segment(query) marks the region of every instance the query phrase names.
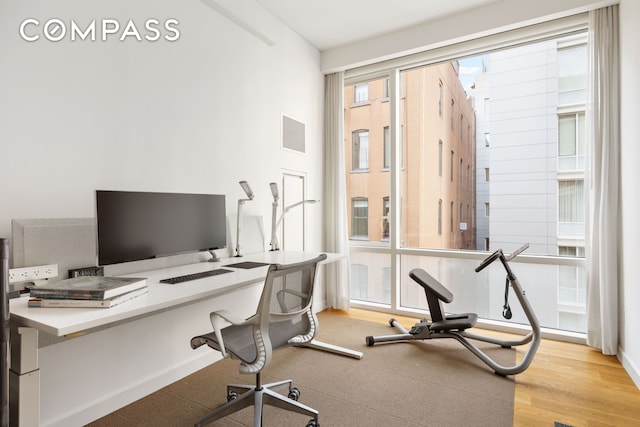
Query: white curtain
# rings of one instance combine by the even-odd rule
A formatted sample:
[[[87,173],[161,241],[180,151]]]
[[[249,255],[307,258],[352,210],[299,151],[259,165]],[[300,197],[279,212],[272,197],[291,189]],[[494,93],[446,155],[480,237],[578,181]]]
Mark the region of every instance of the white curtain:
[[[618,254],[620,133],[619,128],[619,70],[618,5],[590,11],[589,23],[590,69],[591,82],[588,111],[591,125],[589,134],[591,151],[586,176],[588,183],[587,193],[589,218],[587,229],[587,343],[591,346],[601,349],[604,354],[613,355],[617,353],[619,312],[618,305]]]
[[[346,196],[345,156],[343,123],[344,119],[344,73],[340,72],[325,76],[325,121],[324,134],[325,140],[324,173],[324,201],[325,233],[325,251],[343,254],[347,256],[343,261],[326,264],[326,294],[328,306],[337,309],[348,309],[350,305],[350,277],[348,256],[349,252],[348,239]]]

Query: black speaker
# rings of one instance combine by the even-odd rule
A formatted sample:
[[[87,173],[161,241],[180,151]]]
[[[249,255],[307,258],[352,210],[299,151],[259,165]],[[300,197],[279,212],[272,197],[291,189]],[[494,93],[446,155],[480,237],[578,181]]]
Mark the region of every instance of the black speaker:
[[[2,367],[0,374],[0,381],[1,385],[0,394],[0,426],[5,427],[9,426],[9,367],[10,346],[9,303],[9,239],[5,238],[0,238],[0,284],[1,336],[2,340],[1,344],[0,355]]]

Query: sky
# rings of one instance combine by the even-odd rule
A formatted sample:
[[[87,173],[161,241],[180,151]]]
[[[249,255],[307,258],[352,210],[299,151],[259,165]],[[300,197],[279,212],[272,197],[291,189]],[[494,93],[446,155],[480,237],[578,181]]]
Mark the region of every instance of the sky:
[[[459,78],[464,88],[468,94],[473,94],[472,85],[475,81],[477,76],[482,73],[482,62],[484,57],[485,62],[488,63],[488,55],[479,55],[481,56],[468,57],[463,59],[459,59]]]

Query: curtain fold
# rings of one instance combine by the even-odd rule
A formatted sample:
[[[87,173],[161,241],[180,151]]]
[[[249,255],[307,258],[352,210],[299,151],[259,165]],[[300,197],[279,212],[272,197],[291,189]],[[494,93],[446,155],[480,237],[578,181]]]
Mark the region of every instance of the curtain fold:
[[[587,223],[587,345],[601,349],[603,354],[612,355],[617,354],[618,342],[618,287],[619,184],[620,142],[619,117],[619,66],[618,5],[591,11],[589,17],[589,46],[590,92],[588,110],[591,125],[589,135],[591,141],[587,174],[588,186],[587,192],[589,219]]]
[[[327,264],[325,269],[326,279],[326,295],[328,307],[339,309],[348,309],[350,305],[350,277],[348,256],[349,252],[347,218],[345,164],[344,137],[344,72],[339,72],[325,76],[325,115],[324,134],[325,138],[324,155],[324,191],[325,251],[348,255],[345,260],[338,262]]]

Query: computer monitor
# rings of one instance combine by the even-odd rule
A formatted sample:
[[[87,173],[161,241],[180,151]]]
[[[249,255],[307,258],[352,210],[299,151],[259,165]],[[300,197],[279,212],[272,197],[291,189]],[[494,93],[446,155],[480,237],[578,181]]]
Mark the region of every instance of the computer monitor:
[[[226,208],[224,195],[204,194],[169,193],[96,190],[96,211],[98,258],[98,265],[107,265],[200,251],[226,248]]]

